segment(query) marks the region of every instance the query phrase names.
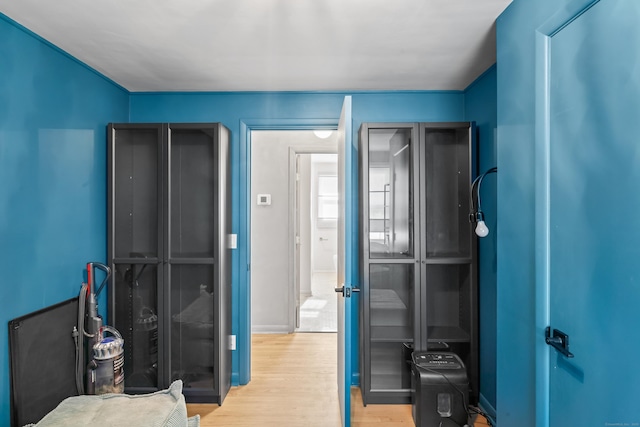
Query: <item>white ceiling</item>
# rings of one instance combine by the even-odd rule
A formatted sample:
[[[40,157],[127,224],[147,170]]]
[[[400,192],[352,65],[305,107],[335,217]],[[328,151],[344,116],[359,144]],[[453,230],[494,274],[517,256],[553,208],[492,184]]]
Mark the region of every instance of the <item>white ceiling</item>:
[[[143,91],[349,91],[372,90],[462,90],[495,62],[495,20],[512,0],[134,0],[14,0],[0,3],[0,12],[62,49],[132,92]]]

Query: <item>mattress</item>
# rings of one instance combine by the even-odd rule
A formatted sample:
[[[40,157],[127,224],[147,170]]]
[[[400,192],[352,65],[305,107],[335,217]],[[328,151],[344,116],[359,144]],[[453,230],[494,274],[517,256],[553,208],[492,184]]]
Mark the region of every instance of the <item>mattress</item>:
[[[143,427],[198,427],[201,423],[198,415],[188,419],[185,400],[182,391],[182,381],[178,380],[173,382],[169,388],[154,393],[138,395],[114,394],[73,396],[64,400],[52,411],[36,424],[30,424],[24,427],[110,427],[120,426]]]

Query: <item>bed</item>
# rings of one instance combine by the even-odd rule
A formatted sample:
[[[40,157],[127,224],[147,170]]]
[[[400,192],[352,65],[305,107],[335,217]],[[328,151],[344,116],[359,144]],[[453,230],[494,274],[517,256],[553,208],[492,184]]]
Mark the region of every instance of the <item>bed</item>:
[[[137,395],[115,394],[73,396],[64,400],[36,424],[29,424],[24,427],[112,427],[121,426],[144,427],[200,427],[200,416],[187,417],[186,403],[182,390],[182,380],[175,380],[168,389],[148,394]]]

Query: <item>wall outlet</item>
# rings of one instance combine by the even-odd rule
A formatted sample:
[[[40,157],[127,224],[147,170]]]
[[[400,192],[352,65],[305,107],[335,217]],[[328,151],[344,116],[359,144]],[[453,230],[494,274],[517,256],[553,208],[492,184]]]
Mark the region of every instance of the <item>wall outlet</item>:
[[[229,338],[229,349],[233,351],[234,350],[236,350],[236,335],[230,335]]]

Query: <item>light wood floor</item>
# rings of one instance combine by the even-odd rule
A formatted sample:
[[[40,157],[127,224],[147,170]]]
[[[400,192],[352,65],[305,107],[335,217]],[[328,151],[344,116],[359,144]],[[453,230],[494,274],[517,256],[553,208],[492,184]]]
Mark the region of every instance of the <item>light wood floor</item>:
[[[256,335],[252,336],[252,366],[251,381],[248,385],[232,388],[222,405],[187,404],[189,416],[200,414],[202,427],[222,426],[271,427],[337,427],[341,425],[337,392],[336,333],[296,333],[298,334]],[[386,427],[413,426],[411,405],[373,405],[363,406],[359,388],[351,388],[352,402],[351,414],[353,427],[375,426]],[[487,426],[484,422],[476,422],[474,426]]]

